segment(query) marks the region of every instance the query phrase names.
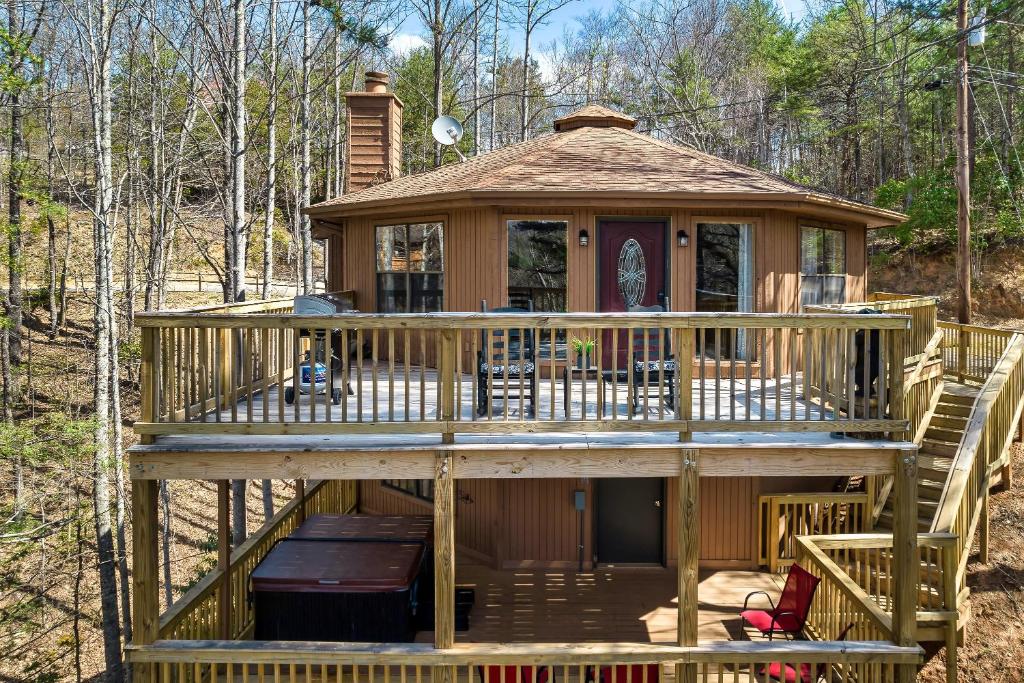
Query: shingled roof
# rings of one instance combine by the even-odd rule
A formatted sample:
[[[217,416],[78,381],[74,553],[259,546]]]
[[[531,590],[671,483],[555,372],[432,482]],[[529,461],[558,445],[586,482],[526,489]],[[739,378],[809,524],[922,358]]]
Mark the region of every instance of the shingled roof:
[[[774,175],[710,155],[686,146],[668,143],[632,130],[636,122],[630,117],[594,104],[555,121],[555,132],[416,175],[404,176],[317,204],[308,211],[315,216],[347,215],[351,210],[448,199],[525,193],[546,196],[600,193],[603,197],[649,195],[730,199],[807,201],[831,204],[873,215],[875,225],[900,223],[904,218],[901,214],[818,192]]]

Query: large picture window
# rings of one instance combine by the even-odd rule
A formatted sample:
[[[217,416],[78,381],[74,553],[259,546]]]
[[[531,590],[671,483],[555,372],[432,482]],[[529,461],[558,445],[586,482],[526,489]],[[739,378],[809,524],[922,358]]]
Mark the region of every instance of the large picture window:
[[[801,230],[801,305],[845,304],[846,296],[846,231],[818,227],[804,226]]]
[[[567,242],[568,222],[560,220],[508,220],[508,300],[510,306],[544,312],[567,312]],[[549,335],[543,334],[536,347],[541,358],[550,358],[551,346]],[[565,358],[565,330],[558,330],[556,336],[555,358]]]
[[[443,224],[438,222],[376,226],[377,310],[384,313],[431,312],[443,310],[443,291],[444,285],[443,262]]]
[[[747,223],[702,222],[697,224],[696,310],[703,312],[754,312],[754,225]],[[745,330],[740,330],[734,335],[729,329],[716,336],[712,330],[706,330],[703,339],[698,339],[698,352],[709,357],[749,359],[755,351],[751,348],[752,340],[748,339]]]

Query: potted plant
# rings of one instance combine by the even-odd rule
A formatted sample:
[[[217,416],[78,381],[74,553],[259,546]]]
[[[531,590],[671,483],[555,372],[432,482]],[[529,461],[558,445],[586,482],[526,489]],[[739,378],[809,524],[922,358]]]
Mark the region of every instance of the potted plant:
[[[575,353],[577,368],[583,369],[591,367],[591,357],[595,348],[595,340],[588,337],[581,338],[577,337],[572,337],[570,342],[571,346]]]

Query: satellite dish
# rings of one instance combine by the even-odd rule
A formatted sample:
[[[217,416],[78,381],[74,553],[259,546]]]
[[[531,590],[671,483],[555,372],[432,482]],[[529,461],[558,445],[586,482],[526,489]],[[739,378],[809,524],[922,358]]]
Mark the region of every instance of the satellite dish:
[[[435,140],[442,145],[451,146],[462,161],[465,161],[465,157],[458,148],[457,144],[464,134],[464,128],[455,118],[446,115],[442,115],[433,122],[431,128],[432,134]]]

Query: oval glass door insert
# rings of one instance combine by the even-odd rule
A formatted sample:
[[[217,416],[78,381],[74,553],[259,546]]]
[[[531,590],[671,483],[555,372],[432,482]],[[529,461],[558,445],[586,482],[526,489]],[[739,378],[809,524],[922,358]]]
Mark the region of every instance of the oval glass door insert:
[[[647,275],[645,260],[641,245],[634,239],[630,238],[625,241],[622,247],[618,258],[617,269],[618,290],[627,308],[638,305],[642,301],[645,292]]]

